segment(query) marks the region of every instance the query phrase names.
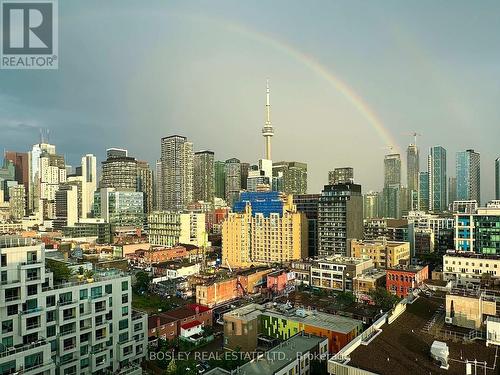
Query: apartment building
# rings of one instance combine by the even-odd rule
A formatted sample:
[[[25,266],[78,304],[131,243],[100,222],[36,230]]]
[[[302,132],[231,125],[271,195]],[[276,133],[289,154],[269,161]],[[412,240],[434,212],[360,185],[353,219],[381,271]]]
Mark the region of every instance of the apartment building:
[[[164,211],[150,213],[148,217],[149,231],[149,241],[152,246],[160,246],[171,247],[180,243],[192,245],[200,247],[205,246],[209,246],[205,225],[205,213],[183,213]]]
[[[386,274],[386,289],[393,294],[394,294],[401,298],[405,298],[417,288],[421,285],[423,281],[429,279],[429,269],[427,265],[423,267],[421,266],[411,266],[405,265],[387,269]]]
[[[443,279],[446,281],[452,281],[459,286],[465,286],[470,283],[480,283],[482,279],[486,278],[496,279],[500,278],[500,259],[498,256],[490,255],[484,255],[467,252],[449,252],[443,256]]]
[[[147,353],[147,315],[131,310],[131,277],[118,271],[97,272],[90,280],[76,280],[63,284],[54,284],[53,275],[45,265],[45,250],[43,245],[32,240],[11,236],[0,237],[0,318],[2,325],[0,336],[0,373],[5,374],[21,372],[25,374],[102,374],[109,373],[138,375],[142,373],[139,364]]]
[[[378,238],[380,239],[368,240],[352,240],[350,246],[350,253],[352,257],[357,258],[367,257],[371,259],[375,268],[380,268],[382,269],[394,267],[403,263],[409,263],[410,259],[410,246],[409,242],[395,241],[389,241],[384,238]]]

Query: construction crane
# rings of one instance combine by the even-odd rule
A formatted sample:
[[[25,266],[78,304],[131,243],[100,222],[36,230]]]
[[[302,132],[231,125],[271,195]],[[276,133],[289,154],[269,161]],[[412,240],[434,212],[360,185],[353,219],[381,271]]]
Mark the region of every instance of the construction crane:
[[[422,136],[422,134],[420,134],[414,131],[414,132],[408,134],[406,135],[413,136],[414,138],[414,143],[413,143],[416,147],[417,142],[417,138],[418,136]]]

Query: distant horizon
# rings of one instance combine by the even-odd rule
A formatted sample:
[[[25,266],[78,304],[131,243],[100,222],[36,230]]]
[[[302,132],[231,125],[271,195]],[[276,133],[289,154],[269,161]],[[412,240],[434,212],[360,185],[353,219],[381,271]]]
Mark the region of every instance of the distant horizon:
[[[317,194],[327,182],[328,171],[345,166],[353,167],[355,182],[361,184],[364,192],[381,190],[383,186],[383,160],[389,146],[400,152],[402,163],[402,184],[406,185],[406,147],[413,142],[413,132],[419,132],[420,170],[425,172],[429,147],[441,144],[447,151],[447,177],[455,177],[456,152],[472,149],[481,154],[481,188],[482,204],[494,198],[494,162],[500,155],[500,109],[496,104],[500,89],[494,77],[500,76],[500,26],[497,19],[500,3],[485,0],[479,8],[466,1],[457,1],[451,5],[425,1],[409,5],[390,0],[380,4],[353,1],[348,3],[321,1],[306,7],[299,1],[236,3],[227,0],[182,2],[151,0],[146,5],[127,0],[101,2],[90,0],[83,3],[59,2],[59,69],[50,71],[24,71],[0,70],[0,127],[2,134],[0,145],[4,150],[27,151],[37,142],[39,128],[50,128],[50,140],[69,165],[75,165],[84,154],[93,152],[101,163],[108,147],[126,148],[132,157],[153,163],[160,158],[160,139],[165,136],[181,133],[192,142],[195,150],[212,150],[219,161],[234,157],[253,165],[264,156],[264,139],[260,133],[265,121],[265,81],[270,78],[273,157],[275,161],[300,161],[308,164],[308,192]]]

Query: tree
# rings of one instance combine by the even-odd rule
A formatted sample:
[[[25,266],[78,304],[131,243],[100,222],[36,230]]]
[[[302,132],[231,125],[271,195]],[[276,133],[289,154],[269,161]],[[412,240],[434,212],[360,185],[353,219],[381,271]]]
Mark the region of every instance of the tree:
[[[375,304],[375,305],[380,307],[385,310],[389,310],[399,301],[398,297],[390,293],[384,288],[379,288],[369,291],[369,295]]]
[[[51,259],[47,259],[46,262],[47,267],[50,269],[53,274],[53,278],[55,283],[61,283],[65,281],[67,281],[72,277],[73,273],[71,270],[65,263]]]
[[[140,293],[142,292],[146,292],[149,290],[149,286],[151,282],[151,278],[148,273],[143,271],[139,271],[135,276],[136,279],[135,286],[136,291]]]
[[[342,292],[336,295],[337,302],[338,301],[341,305],[345,306],[349,306],[355,303],[356,298],[352,292]]]
[[[174,359],[172,359],[168,365],[167,367],[166,374],[169,375],[175,375],[177,372],[177,367]]]

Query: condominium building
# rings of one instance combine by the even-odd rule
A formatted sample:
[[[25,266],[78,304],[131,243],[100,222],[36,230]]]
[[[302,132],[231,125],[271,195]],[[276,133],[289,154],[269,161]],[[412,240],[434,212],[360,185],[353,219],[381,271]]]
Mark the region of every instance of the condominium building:
[[[389,241],[384,238],[380,239],[370,240],[352,240],[350,244],[350,255],[355,258],[370,258],[373,262],[373,267],[382,269],[391,268],[401,264],[410,263],[410,246],[409,242]]]
[[[143,193],[143,208],[146,215],[153,211],[153,207],[154,196],[153,193],[153,172],[150,168],[148,162],[144,161],[137,161],[136,191]]]
[[[329,185],[354,183],[354,171],[352,167],[342,167],[340,168],[336,168],[332,171],[328,171],[328,181]]]
[[[458,151],[456,158],[456,184],[457,200],[476,200],[480,205],[480,154],[471,149],[459,152]]]
[[[354,238],[362,238],[363,234],[363,211],[361,191],[361,185],[353,184],[339,184],[335,185],[326,185],[323,190],[319,199],[318,214],[318,252],[319,256],[325,256],[337,254],[342,255],[347,255],[348,247],[348,240]]]
[[[228,264],[232,267],[248,267],[255,264],[269,264],[285,262],[297,259],[305,258],[307,254],[308,238],[307,219],[304,213],[297,212],[296,206],[293,204],[291,195],[283,199],[278,192],[245,192],[241,194],[241,198],[234,206],[234,212],[229,214],[227,220],[223,223],[222,234],[222,255],[224,264]]]
[[[225,191],[226,187],[226,176],[225,167],[226,163],[223,161],[214,161],[214,194],[216,198],[226,199],[226,195]],[[242,176],[240,179],[240,186],[243,179]],[[245,178],[245,185],[246,181],[247,175]],[[247,170],[247,174],[248,176],[248,168]],[[241,169],[240,172],[241,175]]]
[[[115,271],[109,271],[104,274],[96,273],[92,279],[71,281],[65,284],[54,284],[53,275],[45,266],[45,251],[43,245],[30,240],[16,237],[0,237],[1,264],[0,309],[2,353],[0,355],[0,373],[47,374],[105,374],[108,370],[117,374],[129,374],[138,375],[142,373],[139,363],[145,356],[147,349],[147,315],[133,311],[131,307],[131,277]]]
[[[82,199],[81,197],[82,202],[81,217],[86,218],[90,216],[92,211],[94,194],[97,188],[97,164],[96,157],[92,154],[87,154],[81,158],[81,164],[82,186]]]
[[[143,205],[144,201],[142,192],[128,191],[117,191],[113,188],[101,188],[100,191],[96,192],[94,198],[94,216],[102,218],[107,222],[119,228],[129,227],[134,228],[142,228],[144,224],[144,210]]]
[[[193,245],[200,247],[208,245],[207,239],[207,235],[205,227],[205,213],[183,213],[164,211],[152,212],[148,217],[149,233],[149,241],[152,246],[159,246],[172,247],[180,243]]]
[[[293,196],[293,202],[296,207],[298,212],[303,212],[306,216],[308,224],[308,251],[307,255],[310,257],[317,255],[318,243],[318,209],[320,194],[298,194]]]
[[[290,162],[282,161],[273,163],[272,168],[273,178],[276,189],[272,189],[274,190],[282,192],[286,194],[307,194],[307,164],[302,162]]]
[[[224,172],[225,178],[225,198],[227,203],[230,207],[239,199],[239,195],[241,190],[241,171],[240,162],[237,158],[233,158],[226,160]]]
[[[459,213],[455,214],[455,232],[454,241],[456,250],[464,251],[468,251],[481,254],[500,254],[500,206],[492,204],[482,208],[478,208],[476,213]]]
[[[9,204],[10,216],[12,220],[21,220],[25,216],[26,206],[26,200],[25,185],[16,185],[9,188]]]
[[[214,198],[214,184],[215,180],[214,167],[214,152],[210,151],[199,151],[194,154],[193,185],[193,200],[196,201],[213,202]]]
[[[447,208],[447,161],[446,150],[440,146],[436,146],[430,148],[430,153],[428,157],[428,164],[429,210],[434,211],[445,211]]]
[[[162,209],[167,210],[180,211],[192,201],[193,197],[193,144],[188,141],[186,137],[177,135],[161,138],[161,146],[162,188]]]

